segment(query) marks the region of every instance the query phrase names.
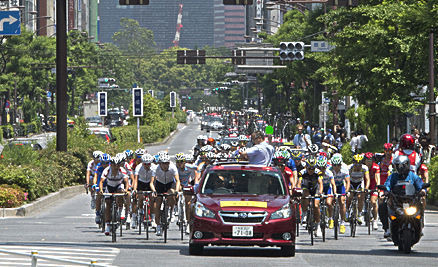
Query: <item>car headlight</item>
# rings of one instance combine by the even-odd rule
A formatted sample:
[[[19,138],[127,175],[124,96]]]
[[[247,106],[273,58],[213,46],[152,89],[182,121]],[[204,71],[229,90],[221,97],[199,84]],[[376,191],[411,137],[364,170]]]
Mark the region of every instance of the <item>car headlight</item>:
[[[412,215],[416,214],[417,210],[417,208],[415,207],[409,207],[404,209],[406,215]]]
[[[290,206],[288,203],[281,208],[273,213],[272,213],[270,218],[272,219],[276,219],[289,218],[291,215],[291,211]]]
[[[199,217],[214,218],[215,218],[215,216],[214,212],[205,207],[203,204],[198,202],[195,206],[195,215]]]

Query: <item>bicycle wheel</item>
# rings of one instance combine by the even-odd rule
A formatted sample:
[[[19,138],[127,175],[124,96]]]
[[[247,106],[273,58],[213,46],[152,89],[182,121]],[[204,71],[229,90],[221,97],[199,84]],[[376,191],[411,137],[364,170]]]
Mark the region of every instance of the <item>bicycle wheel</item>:
[[[325,204],[323,204],[321,210],[320,226],[321,228],[323,242],[325,242],[325,237],[326,221],[326,208]]]
[[[338,238],[339,216],[339,207],[338,200],[335,200],[334,215],[334,235],[336,241]]]
[[[101,226],[101,232],[103,233],[105,230],[105,220],[106,222],[105,212],[106,204],[105,197],[102,196],[101,211],[100,210],[101,214],[101,223],[100,228]]]
[[[112,197],[111,202],[111,228],[112,238],[112,242],[116,242],[116,233],[117,217],[118,213],[117,211],[118,207],[115,200]]]
[[[300,215],[300,210],[299,205],[300,205],[298,201],[296,204],[295,202],[296,216],[296,235],[298,238],[299,234],[299,228],[301,220]]]
[[[185,227],[184,222],[184,215],[185,217],[184,210],[184,206],[183,208],[184,203],[182,203],[178,209],[179,211],[178,219],[179,221],[179,226],[180,230],[181,240],[183,240]]]
[[[164,202],[164,215],[165,213],[162,227],[163,229],[164,239],[164,243],[167,243],[167,233],[168,223],[168,219],[167,217],[169,213],[169,209],[166,202]]]
[[[357,220],[357,204],[356,200],[353,200],[352,207],[351,206],[350,223],[351,237],[355,237],[356,228]]]
[[[368,229],[368,235],[372,234],[371,233],[371,204],[370,199],[367,199],[366,206],[366,214],[365,218]]]
[[[146,234],[146,240],[150,239],[149,238],[149,203],[148,201],[144,203],[144,219],[143,221]]]
[[[142,213],[141,212],[141,208],[140,210],[139,206],[137,206],[137,223],[139,235],[141,235],[141,230],[143,219]]]
[[[311,238],[311,244],[313,247],[314,241],[314,227],[313,210],[313,198],[310,203],[311,203],[309,208],[308,211],[309,211],[308,218],[309,218],[308,225],[309,231]]]
[[[123,230],[122,232],[123,225],[123,222],[121,218],[121,214],[118,214],[118,218],[120,229],[120,238],[122,235]]]

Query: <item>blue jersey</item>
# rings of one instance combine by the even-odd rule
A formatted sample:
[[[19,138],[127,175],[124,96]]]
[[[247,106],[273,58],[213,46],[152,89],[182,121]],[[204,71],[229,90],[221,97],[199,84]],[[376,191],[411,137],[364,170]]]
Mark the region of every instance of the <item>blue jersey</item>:
[[[289,160],[287,164],[287,167],[291,169],[293,171],[297,171],[296,165],[294,160],[292,158],[290,159]]]
[[[417,175],[411,171],[410,171],[408,175],[403,181],[407,182],[414,185],[417,191],[417,192],[421,190],[423,185],[423,182],[421,178]],[[385,183],[384,186],[388,189],[386,190],[391,191],[394,186],[398,183],[399,179],[399,174],[397,173],[392,173],[388,178]]]
[[[103,166],[102,163],[98,163],[96,167],[95,171],[97,175],[97,185],[101,184],[100,183],[101,176],[103,172],[106,167]],[[106,181],[105,179],[103,186],[106,187]]]
[[[197,166],[188,164],[185,164],[185,168],[182,170],[178,168],[178,172],[180,181],[182,186],[187,186],[191,180],[195,178],[195,174],[197,169]]]

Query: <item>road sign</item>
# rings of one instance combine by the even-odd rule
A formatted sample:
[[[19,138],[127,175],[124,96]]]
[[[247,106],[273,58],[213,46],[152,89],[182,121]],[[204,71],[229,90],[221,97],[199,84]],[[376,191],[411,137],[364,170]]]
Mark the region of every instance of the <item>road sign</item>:
[[[311,41],[311,52],[328,52],[330,51],[335,47],[331,45],[328,42],[324,41]]]
[[[98,102],[99,116],[107,116],[107,92],[98,92]]]
[[[133,99],[133,116],[136,117],[142,117],[143,115],[143,88],[134,88],[132,89]]]
[[[170,106],[171,108],[175,108],[176,106],[176,94],[173,90],[171,93],[170,91]]]
[[[20,11],[16,10],[14,11],[0,11],[0,35],[20,35],[21,33],[20,15]]]

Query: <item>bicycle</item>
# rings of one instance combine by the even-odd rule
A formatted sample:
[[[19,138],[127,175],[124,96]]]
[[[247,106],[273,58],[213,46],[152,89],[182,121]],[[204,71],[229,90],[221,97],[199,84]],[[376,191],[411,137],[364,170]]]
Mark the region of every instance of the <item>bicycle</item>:
[[[340,217],[340,213],[339,196],[340,198],[341,194],[335,194],[334,197],[334,210],[333,214],[334,226],[334,234],[335,240],[338,240],[339,222]]]
[[[325,230],[327,226],[326,220],[327,210],[326,200],[328,196],[324,195],[323,194],[320,198],[320,210],[321,214],[320,221],[320,225],[322,234],[323,242],[325,242]]]
[[[298,238],[299,234],[299,229],[301,220],[300,211],[300,200],[299,198],[295,198],[294,203],[295,213],[296,219],[295,217],[296,223],[296,235]]]
[[[365,207],[364,216],[366,225],[368,229],[368,235],[370,235],[372,226],[371,223],[372,214],[372,210],[371,197],[374,192],[377,192],[377,190],[367,190],[367,193],[365,199]]]
[[[353,189],[348,192],[351,192],[353,194],[353,198],[350,204],[349,210],[348,210],[350,226],[350,235],[351,237],[355,237],[358,220],[357,221],[358,211],[358,194],[363,193],[365,193],[363,191],[359,190],[353,190]]]
[[[116,236],[116,230],[119,225],[120,227],[120,236],[122,236],[122,224],[119,212],[119,208],[116,201],[117,197],[123,196],[127,195],[124,193],[104,193],[102,194],[104,197],[109,196],[111,208],[110,214],[111,218],[110,224],[111,228],[112,242],[116,242],[117,237]]]
[[[175,196],[177,194],[175,193],[160,193],[156,195],[159,197],[162,197],[162,204],[160,210],[160,222],[164,237],[164,243],[167,243],[167,232],[172,216],[172,212],[171,210],[169,215],[169,208],[167,204],[167,198],[171,196]]]
[[[186,228],[185,213],[185,201],[184,197],[183,192],[179,192],[178,195],[178,202],[177,206],[178,214],[178,219],[177,224],[179,227],[180,232],[181,236],[181,240],[183,240],[185,228]]]
[[[152,221],[150,218],[150,213],[151,209],[150,204],[150,195],[153,191],[137,191],[138,202],[137,205],[138,209],[137,210],[137,215],[138,225],[139,235],[141,235],[141,229],[142,223],[146,234],[146,240],[150,239],[149,238],[149,228],[150,224]],[[140,200],[139,195],[143,195],[144,196],[143,201],[143,207],[142,209],[138,208],[140,207]]]
[[[306,196],[308,197],[303,197],[303,199],[308,199],[310,200],[309,205],[307,211],[307,218],[306,227],[311,237],[311,244],[313,247],[314,241],[314,233],[316,226],[315,222],[314,221],[314,208],[315,204],[314,203],[315,197],[313,196]]]

